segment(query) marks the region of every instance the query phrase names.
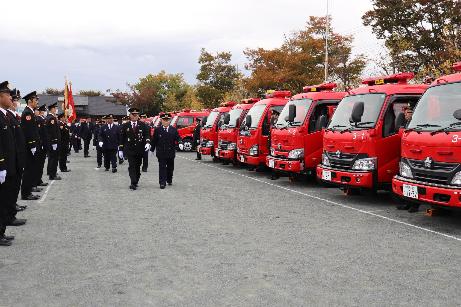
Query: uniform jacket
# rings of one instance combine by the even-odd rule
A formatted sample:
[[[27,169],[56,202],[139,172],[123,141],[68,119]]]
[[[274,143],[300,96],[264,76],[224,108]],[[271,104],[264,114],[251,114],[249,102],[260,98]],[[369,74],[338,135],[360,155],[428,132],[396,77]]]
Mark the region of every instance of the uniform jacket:
[[[136,129],[133,129],[131,120],[121,126],[121,139],[120,150],[123,150],[126,155],[130,155],[143,154],[145,150],[146,143],[150,143],[150,129],[148,125],[141,121],[137,121],[137,125]]]
[[[101,127],[98,138],[99,142],[103,142],[103,150],[117,150],[120,144],[120,128],[118,125],[112,124],[112,128],[110,130],[108,124],[106,124]]]
[[[80,124],[79,133],[80,137],[84,140],[91,140],[92,136],[91,130],[88,123],[85,122]]]
[[[200,142],[201,125],[199,124],[198,123],[194,129],[193,136],[193,141],[195,144],[199,144]]]
[[[61,121],[59,121],[59,126],[61,137],[61,145],[67,148],[70,142],[70,130],[67,124]]]
[[[52,114],[48,114],[46,118],[46,130],[49,144],[48,145],[48,149],[52,149],[52,145],[57,144],[58,146],[61,142],[61,135],[57,118],[53,115]]]
[[[26,148],[29,150],[33,148],[37,148],[37,149],[41,146],[40,137],[35,115],[33,111],[28,107],[26,107],[23,112],[21,118],[21,126],[23,130],[24,135],[26,144]]]
[[[47,149],[49,145],[48,135],[47,134],[46,121],[43,117],[39,116],[36,116],[36,120],[38,131],[40,138],[40,143],[44,150],[48,150]]]
[[[16,148],[13,129],[14,129],[10,123],[6,115],[0,110],[0,170],[2,171],[7,170],[7,176],[14,176],[16,173]]]
[[[18,170],[22,170],[25,166],[26,153],[25,140],[23,131],[22,131],[20,119],[16,114],[11,111],[7,111],[7,116],[10,121],[10,126],[12,126],[15,141],[17,157],[16,162],[16,166]]]
[[[152,152],[156,150],[156,156],[160,159],[167,159],[175,157],[176,149],[176,144],[180,141],[180,137],[177,129],[171,126],[168,127],[168,131],[162,126],[159,127],[154,130],[154,135],[151,142],[151,150]]]
[[[99,141],[99,135],[101,127],[101,125],[100,124],[96,124],[94,127],[93,132],[93,146],[100,146],[98,145]]]

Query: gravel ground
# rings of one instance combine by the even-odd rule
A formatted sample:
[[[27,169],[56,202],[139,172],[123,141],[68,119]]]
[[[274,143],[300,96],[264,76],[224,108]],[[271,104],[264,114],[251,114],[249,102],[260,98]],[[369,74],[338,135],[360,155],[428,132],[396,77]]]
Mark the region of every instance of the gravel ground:
[[[338,189],[321,187],[313,183],[299,182],[291,183],[285,178],[275,181],[268,180],[266,174],[213,163],[207,159],[200,163],[193,161],[194,154],[180,153],[177,158],[174,185],[163,190],[158,189],[158,172],[156,161],[151,158],[149,172],[143,173],[138,191],[130,191],[126,162],[115,175],[95,168],[95,151],[92,158],[85,159],[81,155],[71,155],[71,173],[63,174],[64,180],[54,182],[40,202],[27,202],[29,208],[19,216],[28,218],[28,225],[7,230],[17,236],[13,246],[0,249],[0,306],[336,306],[390,306],[399,305],[436,306],[461,306],[461,214],[429,218],[422,212],[412,214],[395,210],[389,194],[381,192],[378,197],[345,197]]]

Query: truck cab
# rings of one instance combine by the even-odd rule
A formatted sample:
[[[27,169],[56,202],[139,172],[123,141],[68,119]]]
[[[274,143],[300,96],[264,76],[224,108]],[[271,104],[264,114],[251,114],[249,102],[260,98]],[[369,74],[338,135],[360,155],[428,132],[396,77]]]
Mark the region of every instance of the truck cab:
[[[219,158],[226,163],[231,162],[236,163],[237,154],[237,139],[239,132],[240,127],[246,116],[248,112],[254,104],[260,100],[259,98],[252,98],[243,100],[238,104],[234,106],[228,114],[224,118],[224,124],[221,128],[218,133],[218,146],[215,150],[215,156]]]
[[[197,123],[197,118],[202,120],[209,115],[209,112],[203,111],[198,111],[186,109],[176,114],[172,120],[171,125],[177,129],[180,136],[181,140],[180,144],[182,144],[183,151],[190,152],[193,148],[193,133]]]
[[[271,131],[271,143],[270,154],[266,159],[266,165],[279,173],[294,174],[314,175],[322,157],[322,151],[323,129],[326,128],[339,102],[346,96],[347,92],[336,92],[332,91],[338,86],[334,83],[326,83],[317,85],[304,87],[303,93],[295,95],[285,106],[282,111],[275,126]]]
[[[271,127],[271,116],[274,110],[279,114],[291,97],[291,91],[274,91],[266,95],[266,98],[254,104],[252,108],[250,109],[241,126],[237,140],[237,158],[240,163],[248,164],[253,168],[261,165],[265,165],[267,155],[269,155],[269,148],[268,143]]]
[[[403,133],[402,140],[402,151],[399,172],[392,181],[392,189],[395,194],[406,201],[429,204],[434,207],[455,208],[461,208],[461,62],[454,64],[455,74],[443,76],[435,80],[424,94],[415,109],[412,118]]]
[[[215,149],[218,143],[218,135],[219,129],[224,123],[224,119],[225,115],[229,113],[232,107],[236,105],[236,103],[232,101],[222,103],[219,107],[212,110],[206,119],[206,121],[201,130],[200,151],[202,155],[209,155],[217,159],[215,156]]]
[[[362,82],[364,86],[351,90],[338,106],[330,123],[324,133],[322,161],[317,168],[317,177],[322,181],[329,184],[339,186],[346,194],[359,192],[363,190],[375,192],[382,189],[390,189],[393,177],[398,173],[400,156],[401,137],[399,123],[405,108],[410,103],[415,104],[419,99],[428,86],[424,84],[409,84],[408,81],[414,78],[414,73],[400,73],[393,75],[366,79]]]

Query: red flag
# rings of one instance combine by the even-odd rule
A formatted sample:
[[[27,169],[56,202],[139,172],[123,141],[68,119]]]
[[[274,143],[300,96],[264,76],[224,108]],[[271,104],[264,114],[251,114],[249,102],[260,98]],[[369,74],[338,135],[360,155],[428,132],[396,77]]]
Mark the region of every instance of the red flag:
[[[69,119],[68,117],[69,122],[73,122],[77,117],[74,101],[72,93],[72,85],[71,81],[69,85],[68,96],[68,109]]]

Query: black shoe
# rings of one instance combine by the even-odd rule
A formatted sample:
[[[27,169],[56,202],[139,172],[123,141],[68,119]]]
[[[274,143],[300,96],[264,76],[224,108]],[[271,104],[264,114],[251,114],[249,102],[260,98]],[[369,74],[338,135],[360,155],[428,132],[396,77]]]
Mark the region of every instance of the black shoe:
[[[142,172],[147,172],[147,169],[144,169],[143,167]]]
[[[86,155],[86,156],[83,157],[86,158],[90,157],[90,155]]]
[[[197,158],[194,160],[203,160],[201,158]]]
[[[397,206],[397,210],[409,210],[411,206],[412,205],[406,204],[401,204]]]
[[[16,219],[15,217],[15,219],[9,222],[7,222],[6,226],[21,226],[25,224],[26,224],[27,219],[26,221],[26,219]]]
[[[61,170],[61,172],[71,172],[71,170],[69,169],[64,169],[66,170]]]
[[[160,187],[160,189],[165,189],[166,185],[165,184],[161,184]]]
[[[37,187],[33,187],[31,191],[36,193],[41,192],[42,192],[42,189]]]
[[[122,160],[120,161],[119,162],[120,165],[124,163],[124,161]]]
[[[134,184],[132,184],[128,187],[132,190],[136,190],[137,188],[138,187]]]
[[[40,199],[40,196],[35,195],[31,194],[27,196],[22,196],[21,199],[24,200],[36,200]]]
[[[58,175],[51,177],[50,175],[49,179],[52,180],[61,180],[63,179],[59,176]]]
[[[116,173],[117,171],[117,169],[115,167],[113,170],[112,168],[112,173]]]
[[[172,186],[172,182],[170,182],[166,183],[170,186]]]
[[[12,244],[12,242],[11,241],[4,238],[5,237],[0,237],[0,246],[11,246]]]
[[[105,170],[106,172],[109,171],[109,168],[106,168]]]
[[[42,182],[38,184],[38,186],[43,187],[48,186],[48,183]]]
[[[15,237],[14,236],[10,236],[4,235],[0,238],[3,238],[7,240],[7,241],[11,241],[15,239]]]
[[[26,206],[22,206],[16,205],[15,208],[16,211],[19,212],[23,211],[28,207]]]
[[[409,214],[410,213],[414,213],[419,211],[419,205],[414,205],[412,206],[408,209]]]
[[[98,165],[97,167],[98,169],[101,168],[101,165]]]

